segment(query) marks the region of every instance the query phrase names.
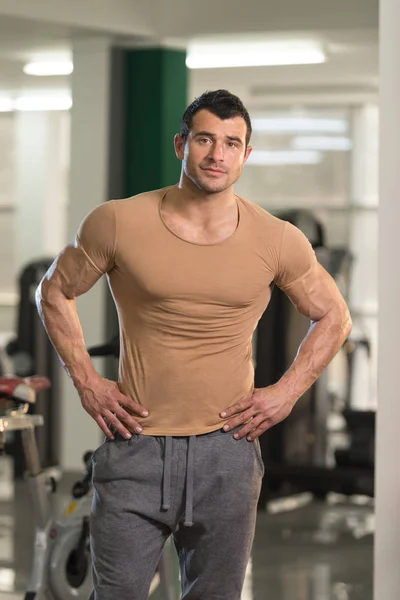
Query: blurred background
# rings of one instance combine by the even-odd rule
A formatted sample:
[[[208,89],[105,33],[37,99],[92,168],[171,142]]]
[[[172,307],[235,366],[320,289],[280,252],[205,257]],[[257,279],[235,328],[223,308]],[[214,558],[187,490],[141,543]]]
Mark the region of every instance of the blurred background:
[[[82,218],[95,206],[112,198],[122,198],[175,183],[181,168],[173,153],[173,140],[186,105],[206,90],[225,88],[241,97],[253,121],[253,152],[236,189],[237,193],[300,227],[311,241],[320,261],[334,277],[350,307],[354,325],[350,338],[313,388],[301,399],[289,419],[260,438],[265,469],[254,552],[248,571],[243,600],[372,600],[373,541],[374,531],[375,419],[377,406],[378,284],[378,9],[377,0],[282,0],[278,3],[234,0],[227,2],[91,0],[61,4],[49,0],[0,2],[0,370],[24,377],[40,371],[54,382],[50,391],[42,392],[31,412],[44,415],[44,426],[36,431],[41,461],[58,485],[56,510],[68,502],[71,486],[85,467],[81,457],[101,442],[100,430],[82,410],[76,392],[62,371],[35,313],[34,289],[58,252],[72,239]],[[19,433],[9,433],[0,465],[0,598],[22,598],[27,585],[32,557],[33,529],[25,477],[25,459]],[[281,291],[276,290],[253,338],[257,388],[274,383],[289,366],[310,323],[296,313]],[[105,282],[101,282],[77,303],[88,348],[114,340],[117,333],[115,310]],[[110,377],[116,376],[115,348],[109,346],[93,359],[99,371]]]

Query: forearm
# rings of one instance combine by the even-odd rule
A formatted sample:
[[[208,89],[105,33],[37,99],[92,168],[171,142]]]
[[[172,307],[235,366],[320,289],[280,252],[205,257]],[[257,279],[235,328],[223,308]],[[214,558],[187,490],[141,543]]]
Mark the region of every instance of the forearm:
[[[347,308],[340,310],[333,310],[317,322],[313,322],[301,345],[293,363],[276,385],[282,389],[282,394],[294,405],[297,401],[312,385],[318,378],[340,349],[350,333],[352,328],[351,319]]]
[[[75,298],[67,298],[56,284],[43,280],[36,292],[36,302],[39,315],[64,368],[78,390],[88,387],[90,379],[98,375],[93,366],[86,348],[82,329],[77,312]]]

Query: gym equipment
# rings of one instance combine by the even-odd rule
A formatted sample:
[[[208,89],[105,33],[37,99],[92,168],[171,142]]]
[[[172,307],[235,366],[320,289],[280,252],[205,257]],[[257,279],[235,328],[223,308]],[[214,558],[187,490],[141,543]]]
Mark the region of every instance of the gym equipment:
[[[53,516],[48,496],[55,492],[57,487],[55,480],[47,476],[41,465],[35,433],[35,429],[43,425],[44,420],[42,415],[29,413],[29,408],[36,403],[36,394],[50,388],[50,382],[47,378],[34,376],[29,378],[5,377],[0,379],[0,394],[1,402],[6,408],[5,414],[0,418],[0,449],[4,449],[7,432],[21,432],[22,445],[25,458],[31,497],[33,503],[35,523],[35,536],[33,560],[30,582],[24,600],[65,600],[74,598],[78,600],[87,600],[91,590],[91,581],[89,543],[89,519],[91,504],[91,452],[86,453],[84,459],[86,470],[84,477],[73,486],[71,500],[64,514],[57,517]]]
[[[17,326],[16,337],[7,344],[6,351],[13,361],[14,367],[14,372],[17,377],[25,377],[33,375],[35,372],[39,372],[38,367],[45,367],[45,364],[40,365],[36,364],[42,359],[38,354],[38,326],[37,309],[35,299],[35,292],[41,280],[54,260],[49,258],[35,261],[27,264],[22,270],[18,280],[20,301],[19,302],[17,317]],[[49,341],[45,331],[42,339]],[[43,351],[43,344],[39,349]],[[46,370],[42,368],[41,373]]]
[[[364,472],[366,477],[373,479],[374,469],[375,445],[375,421],[376,414],[375,410],[362,410],[355,408],[352,402],[352,391],[358,382],[355,370],[355,365],[357,353],[363,351],[369,358],[371,350],[369,341],[365,338],[357,339],[350,338],[345,345],[345,349],[349,366],[350,379],[348,389],[348,393],[343,414],[346,424],[348,434],[349,442],[346,448],[337,449],[335,453],[336,464],[340,467],[345,468],[350,468],[355,467]]]
[[[45,258],[27,264],[23,269],[19,277],[19,294],[20,298],[17,315],[16,336],[7,344],[5,351],[12,366],[12,373],[21,378],[30,376],[40,372],[52,382],[51,388],[42,391],[36,403],[29,406],[29,414],[41,414],[44,418],[44,427],[37,431],[37,442],[41,464],[46,468],[59,465],[60,454],[59,439],[60,441],[59,386],[58,375],[60,371],[59,359],[46,333],[38,314],[35,299],[35,292],[41,280],[53,262],[53,258]],[[16,431],[8,437],[6,453],[14,458],[14,479],[21,479],[25,468],[24,453],[21,441],[21,435],[20,431]]]
[[[27,378],[0,377],[0,401],[6,412],[0,417],[0,451],[4,449],[7,433],[21,431],[29,485],[34,509],[35,527],[35,537],[32,570],[28,587],[24,600],[87,600],[92,588],[89,541],[92,494],[91,478],[92,474],[92,452],[87,452],[84,457],[85,469],[84,477],[75,483],[72,489],[72,497],[64,513],[58,516],[52,514],[49,497],[58,488],[55,480],[47,476],[41,467],[35,433],[36,428],[43,425],[43,415],[29,414],[29,407],[36,402],[36,394],[50,388],[50,381],[44,377],[35,376]],[[176,600],[175,589],[171,571],[169,547],[167,546],[162,556],[158,569],[151,586],[150,594],[160,587],[160,600]]]

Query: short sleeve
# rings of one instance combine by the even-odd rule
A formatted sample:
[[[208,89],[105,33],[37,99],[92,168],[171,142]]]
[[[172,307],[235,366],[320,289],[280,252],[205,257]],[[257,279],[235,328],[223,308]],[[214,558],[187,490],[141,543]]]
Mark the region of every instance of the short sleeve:
[[[78,230],[76,237],[76,243],[81,249],[94,270],[101,274],[108,272],[113,268],[114,264],[116,240],[116,233],[115,210],[113,200],[98,206],[89,213],[82,222]]]
[[[301,230],[290,223],[286,221],[283,232],[277,271],[276,275],[274,279],[276,285],[284,290],[300,280],[309,273],[317,261],[316,255],[312,246],[307,238]]]

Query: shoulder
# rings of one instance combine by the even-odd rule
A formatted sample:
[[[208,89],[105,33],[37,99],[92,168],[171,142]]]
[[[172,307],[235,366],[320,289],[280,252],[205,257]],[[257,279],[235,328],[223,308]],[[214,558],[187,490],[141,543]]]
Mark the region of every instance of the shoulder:
[[[78,239],[82,239],[94,236],[100,236],[107,231],[113,230],[115,221],[113,201],[109,201],[96,206],[89,212],[86,215],[79,225],[77,235]]]
[[[144,193],[128,198],[110,200],[94,207],[85,217],[79,226],[77,234],[78,240],[83,243],[87,240],[91,240],[98,238],[112,240],[114,245],[118,232],[125,230],[127,225],[130,229],[136,224],[142,224],[150,214],[156,214],[157,207],[160,200],[168,188]]]
[[[90,222],[90,223],[113,220],[117,219],[121,217],[125,217],[127,213],[141,212],[155,205],[157,206],[160,200],[166,192],[168,188],[163,188],[163,189],[142,193],[131,197],[119,199],[113,199],[96,206],[88,212],[83,221],[85,223]]]
[[[239,200],[242,212],[249,223],[253,232],[259,231],[263,237],[267,236],[270,242],[274,242],[274,244],[280,245],[282,240],[283,235],[287,222],[275,216],[260,206],[240,196],[237,196]]]
[[[246,214],[247,217],[253,220],[253,226],[260,227],[264,232],[268,230],[268,235],[277,241],[280,246],[288,244],[294,246],[309,242],[302,231],[288,220],[275,216],[260,206],[248,200],[238,196],[241,203],[242,209]]]
[[[285,225],[285,221],[273,215],[265,209],[258,205],[242,197],[237,195],[240,202],[243,210],[250,216],[261,224],[276,227],[281,231]]]
[[[114,206],[115,213],[117,219],[125,218],[129,215],[136,215],[141,216],[145,213],[153,209],[158,207],[160,201],[169,188],[160,188],[162,189],[141,193],[128,198],[116,199],[111,201]]]
[[[92,208],[85,216],[84,221],[91,220],[104,219],[108,219],[113,218],[114,212],[113,201],[107,201]]]

